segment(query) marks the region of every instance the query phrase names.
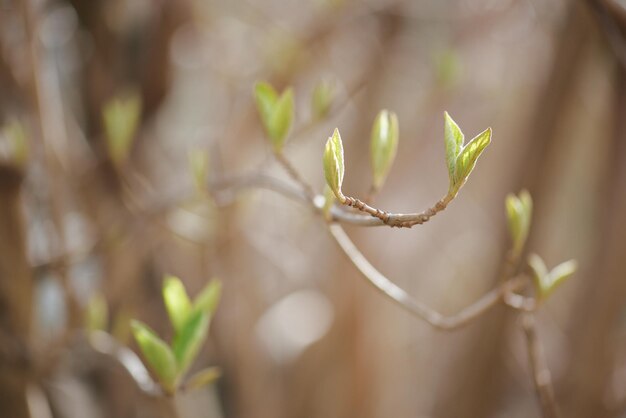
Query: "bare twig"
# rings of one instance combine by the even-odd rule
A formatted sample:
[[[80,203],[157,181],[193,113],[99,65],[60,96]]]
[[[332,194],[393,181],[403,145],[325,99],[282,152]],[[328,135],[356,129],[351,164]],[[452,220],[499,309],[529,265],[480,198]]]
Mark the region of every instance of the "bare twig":
[[[115,339],[105,332],[101,331],[93,331],[86,335],[89,345],[89,347],[98,353],[106,356],[116,361],[124,368],[140,390],[147,395],[155,397],[159,397],[165,395],[159,384],[154,381],[138,356],[130,349],[118,343]]]
[[[428,221],[431,217],[444,210],[454,197],[454,196],[447,195],[441,199],[433,206],[422,212],[406,214],[396,213],[392,213],[375,208],[356,198],[347,196],[344,204],[369,214],[373,217],[380,219],[383,223],[392,227],[404,227],[409,228],[415,225],[422,224]]]
[[[333,237],[340,247],[369,283],[404,309],[424,320],[435,328],[448,331],[462,327],[486,312],[503,300],[504,296],[509,292],[519,290],[528,283],[525,278],[517,278],[509,280],[489,292],[472,304],[453,316],[445,316],[423,304],[417,301],[373,267],[365,257],[358,249],[339,225],[330,223],[329,229]]]
[[[521,316],[522,326],[526,340],[527,349],[533,377],[533,382],[540,402],[543,418],[558,418],[559,415],[552,384],[550,371],[547,367],[542,345],[537,335],[535,324],[534,313],[527,312]]]
[[[306,182],[295,168],[282,152],[277,152],[274,154],[276,159],[279,163],[285,170],[290,177],[300,186],[306,195],[309,200],[313,201],[316,195],[316,194],[311,185]]]

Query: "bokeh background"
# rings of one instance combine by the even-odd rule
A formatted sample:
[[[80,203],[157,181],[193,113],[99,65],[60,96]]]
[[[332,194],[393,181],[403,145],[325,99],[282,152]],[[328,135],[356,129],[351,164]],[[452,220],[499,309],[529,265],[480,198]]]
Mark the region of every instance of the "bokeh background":
[[[330,239],[321,219],[306,207],[264,189],[199,197],[189,167],[188,152],[206,151],[210,157],[208,183],[259,172],[290,181],[273,159],[251,96],[255,81],[267,80],[279,89],[294,86],[297,119],[285,154],[319,193],[324,185],[320,158],[326,138],[338,125],[344,141],[347,168],[344,190],[363,197],[370,187],[369,134],[374,117],[383,107],[398,112],[401,142],[395,166],[376,202],[382,208],[402,212],[425,209],[444,195],[448,184],[443,145],[443,110],[449,111],[469,138],[491,125],[494,139],[455,202],[427,224],[408,230],[348,227],[348,232],[372,263],[413,296],[442,313],[453,314],[495,286],[509,244],[504,209],[505,194],[527,188],[535,199],[535,214],[528,247],[552,265],[576,257],[580,270],[539,309],[537,323],[563,417],[626,417],[626,87],[624,78],[626,5],[622,0],[310,0],[0,0],[0,125],[22,127],[23,147],[16,147],[9,130],[2,131],[0,155],[0,416],[8,418],[192,417],[291,418],[540,417],[518,318],[510,309],[498,307],[459,332],[436,331],[391,303],[368,285]],[[207,342],[193,369],[217,364],[224,374],[215,385],[177,398],[176,409],[142,393],[115,358],[97,354],[75,334],[81,334],[93,295],[102,295],[108,307],[108,331],[119,343],[137,349],[128,333],[128,318],[139,318],[165,336],[172,335],[159,290],[165,273],[179,275],[193,295],[213,276],[222,279],[225,290]],[[127,159],[120,165],[112,156],[103,127],[103,111],[113,99],[141,98],[141,115]],[[312,124],[311,92],[322,79],[334,85],[334,105],[328,117]]]

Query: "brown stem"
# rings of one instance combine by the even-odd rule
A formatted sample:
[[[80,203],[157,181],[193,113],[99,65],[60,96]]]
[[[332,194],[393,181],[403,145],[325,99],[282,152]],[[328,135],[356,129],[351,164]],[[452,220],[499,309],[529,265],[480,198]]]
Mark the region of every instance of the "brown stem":
[[[528,354],[532,372],[533,381],[537,395],[539,399],[543,418],[558,418],[559,415],[552,384],[550,371],[547,367],[542,345],[537,335],[534,315],[529,312],[522,314],[522,327],[525,335]]]
[[[311,185],[306,182],[295,168],[282,152],[276,152],[275,156],[280,165],[284,168],[287,173],[303,190],[308,198],[312,201],[316,195],[316,194]]]
[[[435,205],[420,213],[412,213],[408,214],[392,213],[375,208],[356,198],[347,196],[345,198],[344,204],[366,213],[382,221],[383,223],[392,227],[401,227],[410,228],[415,225],[422,224],[428,221],[432,217],[445,209],[454,196],[447,195],[438,201]]]

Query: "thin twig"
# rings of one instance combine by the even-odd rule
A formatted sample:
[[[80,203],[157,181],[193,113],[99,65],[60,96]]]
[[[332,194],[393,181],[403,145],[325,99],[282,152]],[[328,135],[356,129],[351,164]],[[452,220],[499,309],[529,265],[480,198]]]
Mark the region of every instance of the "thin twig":
[[[547,367],[542,345],[537,335],[535,324],[534,313],[527,312],[522,315],[522,327],[525,335],[530,365],[531,365],[533,382],[540,402],[543,418],[558,418],[559,415],[552,384],[550,371]]]
[[[300,186],[305,193],[308,199],[312,201],[316,195],[316,194],[311,185],[305,181],[299,173],[291,163],[282,152],[277,152],[274,154],[276,159],[279,163],[285,170],[290,177]]]
[[[142,392],[149,396],[160,397],[165,394],[158,383],[155,382],[139,357],[130,349],[120,344],[112,337],[108,333],[101,331],[93,331],[85,335],[91,349],[116,361],[124,368]]]
[[[412,226],[425,223],[438,213],[444,210],[451,201],[453,200],[454,196],[447,195],[441,199],[433,206],[422,212],[405,214],[388,212],[375,208],[356,198],[352,197],[346,196],[344,204],[350,207],[353,207],[360,211],[367,213],[373,217],[380,219],[383,223],[392,227],[402,227],[411,228]]]
[[[503,300],[504,296],[509,292],[519,290],[528,283],[525,278],[515,278],[504,283],[489,292],[472,304],[453,316],[445,316],[412,298],[409,294],[382,274],[370,263],[349,238],[341,226],[334,224],[329,224],[329,231],[342,250],[370,284],[407,311],[424,320],[435,328],[448,331],[462,327],[486,312]]]

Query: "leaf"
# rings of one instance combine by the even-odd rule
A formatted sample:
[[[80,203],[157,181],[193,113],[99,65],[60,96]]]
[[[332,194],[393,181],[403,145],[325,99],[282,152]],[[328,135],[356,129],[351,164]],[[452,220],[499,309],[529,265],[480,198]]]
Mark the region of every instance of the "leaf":
[[[395,113],[382,110],[378,115],[374,123],[371,136],[370,151],[371,162],[373,171],[373,184],[375,189],[378,190],[382,187],[395,158],[397,150],[399,133],[398,120]]]
[[[166,276],[163,283],[163,299],[171,322],[176,332],[179,333],[189,317],[191,310],[191,304],[183,283],[177,277],[171,276]]]
[[[189,164],[195,187],[198,192],[204,193],[209,169],[209,153],[205,150],[194,150],[189,153]]]
[[[194,360],[207,337],[210,318],[209,314],[201,310],[194,310],[181,330],[175,337],[172,345],[174,354],[178,367],[180,375],[184,375]]]
[[[344,168],[343,147],[339,131],[336,127],[331,137],[329,137],[326,143],[323,158],[323,164],[325,177],[328,185],[340,202],[344,203],[346,199],[341,190],[344,174]]]
[[[314,119],[320,120],[326,117],[331,108],[335,93],[335,84],[328,80],[322,80],[314,87],[311,99],[311,105],[313,112]]]
[[[198,389],[204,386],[211,384],[221,376],[221,370],[217,367],[209,367],[211,368],[204,369],[198,372],[191,377],[185,385],[185,389],[192,390]]]
[[[146,325],[134,319],[131,323],[133,334],[142,353],[149,365],[155,373],[163,387],[169,393],[174,393],[177,384],[178,369],[175,357],[168,345],[162,340]]]
[[[531,223],[532,213],[532,199],[527,190],[521,190],[519,197],[512,194],[507,195],[505,202],[506,212],[507,210],[508,225],[513,244],[512,251],[515,256],[519,256],[526,242]]]
[[[448,168],[451,185],[452,188],[457,157],[461,152],[464,140],[464,136],[461,130],[454,120],[450,116],[448,112],[444,112],[444,136],[446,155],[446,160]]]
[[[529,257],[528,262],[533,272],[533,276],[538,294],[538,299],[542,300],[548,297],[560,284],[573,275],[577,268],[577,262],[574,260],[569,260],[558,265],[548,272],[546,265],[540,257],[535,254],[531,254]]]
[[[275,152],[281,152],[293,120],[294,112],[294,97],[292,88],[288,88],[283,93],[276,103],[269,119],[268,132]]]
[[[475,166],[477,160],[486,147],[490,144],[492,131],[491,128],[487,128],[486,130],[479,134],[468,143],[461,151],[456,160],[454,174],[454,188],[457,192],[465,182]]]
[[[215,312],[217,308],[220,298],[222,289],[222,285],[219,280],[213,279],[207,284],[196,298],[194,302],[193,310],[200,310],[212,316]]]
[[[258,82],[255,86],[255,98],[258,110],[262,121],[265,126],[269,126],[269,121],[273,112],[275,104],[278,100],[278,96],[274,88],[268,82]]]
[[[138,94],[134,94],[125,98],[116,97],[112,99],[105,104],[103,110],[103,121],[106,141],[109,155],[113,163],[119,166],[127,160],[141,116],[141,99]]]
[[[9,162],[20,168],[24,168],[27,162],[29,154],[29,142],[23,125],[17,118],[12,118],[2,129],[1,134],[6,140],[6,152]]]
[[[90,299],[87,306],[85,324],[90,331],[101,330],[106,330],[108,327],[108,307],[107,302],[103,295],[99,293],[95,293]]]

